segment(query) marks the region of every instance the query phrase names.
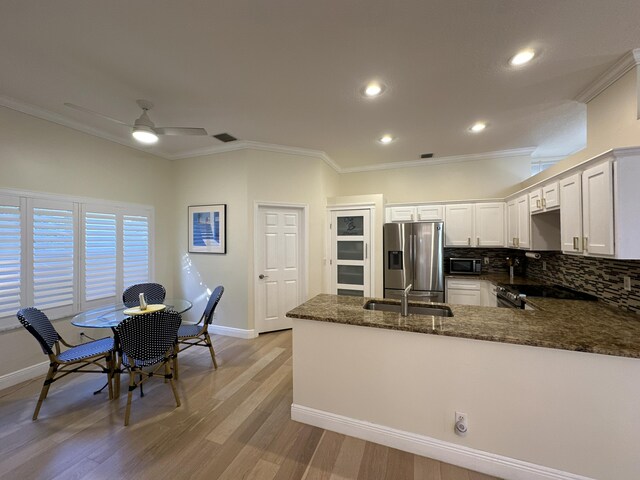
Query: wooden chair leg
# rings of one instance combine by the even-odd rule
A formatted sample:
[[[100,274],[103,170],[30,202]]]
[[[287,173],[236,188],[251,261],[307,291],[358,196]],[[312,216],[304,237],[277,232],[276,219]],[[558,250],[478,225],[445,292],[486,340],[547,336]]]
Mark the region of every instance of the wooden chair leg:
[[[180,407],[181,404],[178,395],[171,373],[171,369],[169,363],[169,361],[165,361],[165,378],[168,378],[171,387],[176,401],[176,407]]]
[[[32,419],[33,421],[37,420],[38,415],[42,404],[48,393],[51,382],[54,377],[55,373],[57,369],[57,365],[51,364],[49,369],[44,381],[39,398],[37,402],[35,410]]]
[[[114,365],[114,360],[115,360],[113,355],[109,355],[106,359],[106,362],[108,370],[108,384],[109,396],[109,400],[113,400],[114,398],[113,382],[114,370],[115,366]]]
[[[121,380],[120,375],[121,377],[122,361],[121,354],[118,354],[116,364],[114,375],[114,396],[116,399],[120,397],[121,386],[120,384]]]
[[[132,369],[129,372],[129,385],[127,403],[125,413],[124,425],[126,426],[129,424],[132,396],[135,384],[135,373]]]
[[[208,333],[209,332],[205,332],[204,335],[205,339],[205,343],[206,343],[210,351],[210,352],[214,367],[214,370],[218,368],[217,362],[215,357],[215,353],[212,344],[212,342]]]
[[[174,348],[173,369],[173,374],[176,380],[180,379],[179,378],[178,361],[179,345],[180,344],[176,343]]]

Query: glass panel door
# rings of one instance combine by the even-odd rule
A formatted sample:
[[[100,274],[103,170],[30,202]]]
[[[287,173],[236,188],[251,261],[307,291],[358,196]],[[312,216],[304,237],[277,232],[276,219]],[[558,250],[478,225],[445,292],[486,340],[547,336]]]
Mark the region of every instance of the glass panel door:
[[[370,209],[360,210],[340,210],[332,212],[331,221],[331,264],[332,292],[340,295],[361,296],[369,296],[371,283],[370,274]]]

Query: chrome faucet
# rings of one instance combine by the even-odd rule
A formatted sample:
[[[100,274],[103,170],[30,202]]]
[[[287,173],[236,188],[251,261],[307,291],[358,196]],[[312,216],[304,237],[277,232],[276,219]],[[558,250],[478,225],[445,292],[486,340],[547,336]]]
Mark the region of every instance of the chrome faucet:
[[[401,316],[408,316],[409,312],[409,307],[408,303],[409,293],[412,288],[412,284],[409,284],[404,290],[401,301]]]

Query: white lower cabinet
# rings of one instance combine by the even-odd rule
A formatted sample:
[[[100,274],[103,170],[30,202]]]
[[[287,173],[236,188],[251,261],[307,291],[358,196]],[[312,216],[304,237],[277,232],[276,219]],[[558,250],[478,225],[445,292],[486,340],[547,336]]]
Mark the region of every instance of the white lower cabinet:
[[[446,278],[446,295],[445,299],[446,303],[464,305],[472,305],[479,306],[482,304],[481,285],[482,281],[478,280],[471,280],[452,278]]]
[[[492,282],[484,280],[473,279],[447,278],[445,284],[445,303],[463,305],[484,306],[497,307],[496,287]]]

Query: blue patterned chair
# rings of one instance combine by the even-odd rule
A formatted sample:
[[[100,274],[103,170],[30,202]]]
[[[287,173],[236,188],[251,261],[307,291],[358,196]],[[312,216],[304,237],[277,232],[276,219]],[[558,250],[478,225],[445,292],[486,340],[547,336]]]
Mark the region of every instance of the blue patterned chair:
[[[128,307],[134,307],[139,305],[139,294],[144,292],[146,301],[149,304],[159,304],[163,303],[166,295],[166,290],[161,284],[155,283],[144,283],[140,284],[137,284],[127,287],[123,293],[123,303]]]
[[[107,374],[109,390],[109,398],[113,399],[112,379],[114,371],[114,339],[109,337],[96,340],[75,346],[65,342],[55,329],[46,315],[35,307],[29,307],[18,310],[17,315],[20,322],[38,341],[45,355],[49,357],[50,364],[32,419],[36,421],[42,404],[48,393],[51,384],[71,373],[83,372]],[[69,348],[61,352],[60,344]]]
[[[204,311],[198,323],[194,325],[182,325],[178,331],[178,340],[176,344],[176,354],[174,360],[174,368],[175,378],[178,379],[178,352],[185,350],[193,346],[201,346],[208,347],[213,361],[214,369],[217,369],[217,362],[215,357],[215,353],[208,331],[208,326],[212,323],[214,312],[224,292],[224,286],[217,286],[211,294]]]
[[[119,381],[119,372],[122,366],[129,374],[129,385],[124,424],[126,427],[129,423],[132,395],[134,390],[152,377],[162,378],[170,384],[176,401],[176,406],[180,407],[180,401],[173,380],[171,369],[171,362],[173,358],[178,329],[181,323],[181,315],[169,310],[165,310],[147,314],[135,315],[124,320],[115,329],[119,338],[121,353],[118,367],[116,371],[116,381]],[[163,374],[159,374],[161,369],[165,370]],[[139,380],[135,382],[138,375]]]

